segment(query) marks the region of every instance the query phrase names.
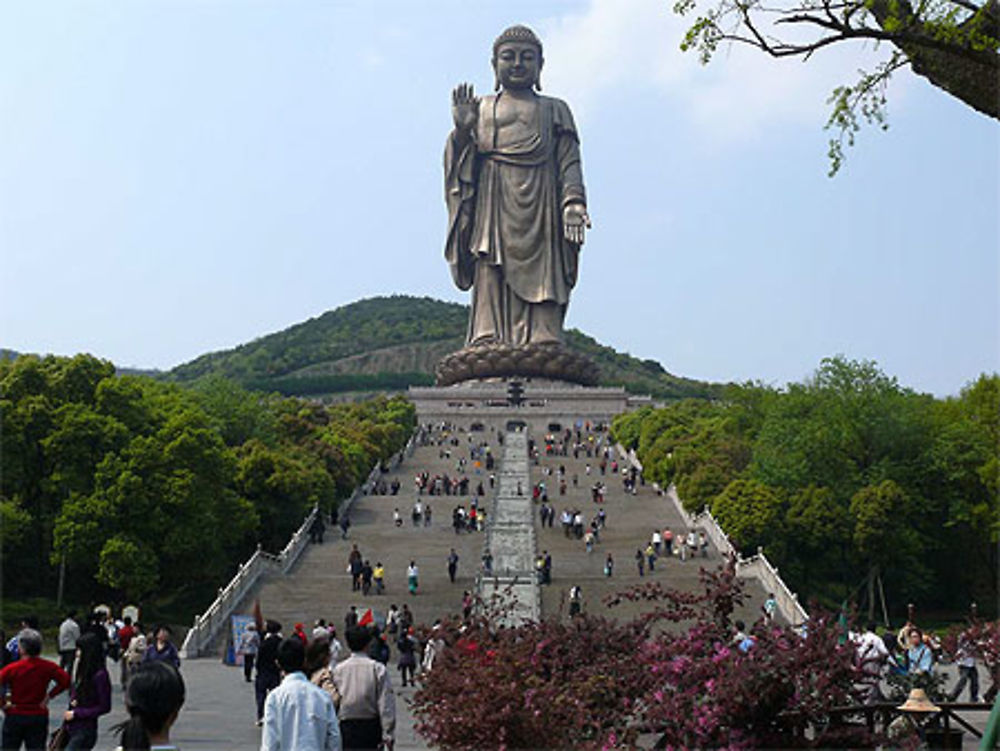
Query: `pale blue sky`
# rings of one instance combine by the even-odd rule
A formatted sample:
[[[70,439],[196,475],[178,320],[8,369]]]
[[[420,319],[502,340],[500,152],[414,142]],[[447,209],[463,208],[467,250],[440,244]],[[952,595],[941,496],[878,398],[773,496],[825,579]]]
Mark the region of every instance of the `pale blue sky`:
[[[871,358],[912,387],[945,395],[999,364],[1000,296],[998,125],[906,72],[890,88],[890,131],[865,130],[838,178],[826,178],[825,100],[831,88],[882,51],[832,50],[805,65],[735,50],[704,68],[676,49],[683,29],[664,0],[586,0],[559,2],[326,2],[239,0],[56,2],[8,0],[0,5],[0,347],[65,354],[86,350],[124,365],[167,368],[211,350],[235,345],[363,297],[402,292],[464,301],[443,263],[442,147],[450,125],[449,92],[461,80],[489,90],[491,41],[504,26],[521,21],[534,26],[546,44],[545,91],[567,100],[577,116],[594,227],[584,250],[580,283],[570,306],[568,323],[636,356],[655,358],[673,373],[712,380],[760,379],[777,384],[806,377],[825,355]]]

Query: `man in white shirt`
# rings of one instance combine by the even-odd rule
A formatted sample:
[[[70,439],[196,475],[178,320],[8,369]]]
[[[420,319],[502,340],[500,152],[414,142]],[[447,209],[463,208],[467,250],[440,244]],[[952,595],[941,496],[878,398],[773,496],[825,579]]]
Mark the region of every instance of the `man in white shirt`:
[[[372,637],[371,631],[366,627],[355,626],[347,630],[345,636],[351,655],[336,666],[333,672],[333,680],[341,699],[339,711],[344,747],[350,749],[375,749],[384,743],[387,748],[392,748],[395,729],[395,698],[388,671],[384,665],[370,658],[366,652]]]
[[[64,621],[60,624],[58,638],[58,649],[60,656],[60,667],[68,673],[72,675],[78,639],[81,634],[80,628],[75,619],[75,611],[69,611]]]
[[[888,651],[882,638],[875,633],[876,624],[870,622],[861,634],[856,637],[856,661],[864,675],[865,695],[864,699],[865,703],[875,703],[880,697],[879,686],[883,667],[889,655]]]
[[[300,639],[293,636],[283,640],[277,651],[277,660],[284,676],[281,684],[270,692],[266,698],[260,751],[342,751],[339,725],[335,709],[329,694],[310,682],[303,672],[305,648]]]

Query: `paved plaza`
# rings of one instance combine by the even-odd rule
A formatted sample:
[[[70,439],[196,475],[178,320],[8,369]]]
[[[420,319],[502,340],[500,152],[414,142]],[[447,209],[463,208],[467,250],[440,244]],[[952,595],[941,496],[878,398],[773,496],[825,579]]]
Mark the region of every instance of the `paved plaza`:
[[[244,681],[241,668],[226,666],[217,657],[183,661],[181,670],[186,686],[186,700],[170,739],[183,751],[218,749],[253,749],[259,747],[261,730],[255,726],[255,705],[252,684]],[[127,718],[117,674],[117,664],[108,663],[113,680],[112,713],[99,720],[99,739],[95,748],[103,751],[117,746],[117,736],[110,731],[112,727]],[[397,749],[422,749],[427,747],[416,735],[407,701],[415,689],[400,689],[395,679],[397,699]],[[67,707],[65,695],[55,698],[50,707],[50,726],[53,731],[58,725],[58,715]]]
[[[254,702],[252,685],[244,682],[241,669],[227,666],[214,657],[185,661],[182,665],[182,673],[186,682],[187,698],[170,738],[183,751],[245,749],[259,748],[260,730],[254,725]],[[414,692],[414,688],[399,689],[395,674],[393,678],[397,696],[397,750],[429,748],[416,734],[407,701]],[[116,665],[110,664],[114,685],[111,714],[100,719],[100,734],[96,748],[105,751],[116,746],[116,736],[110,732],[111,727],[126,719],[122,692],[117,679]],[[54,700],[50,708],[50,727],[53,731],[58,725],[57,715],[67,706],[64,694]],[[982,731],[986,720],[986,712],[966,716]],[[948,685],[953,685],[955,670],[951,665],[940,668],[948,677]],[[966,734],[965,748],[976,748],[970,736]],[[987,681],[985,673],[981,672],[982,681]],[[57,659],[56,655],[47,655],[51,659]]]

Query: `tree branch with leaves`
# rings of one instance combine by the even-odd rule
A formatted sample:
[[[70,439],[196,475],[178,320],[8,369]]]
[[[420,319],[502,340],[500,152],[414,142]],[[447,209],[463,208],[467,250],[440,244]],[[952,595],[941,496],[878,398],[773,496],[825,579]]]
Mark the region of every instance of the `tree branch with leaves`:
[[[844,160],[844,144],[851,145],[863,122],[887,129],[886,88],[894,72],[907,66],[934,86],[945,91],[977,111],[1000,120],[1000,0],[917,0],[916,4],[907,0],[792,0],[784,5],[770,5],[761,0],[718,0],[710,9],[698,9],[697,0],[677,0],[673,7],[675,14],[695,17],[681,44],[682,51],[696,50],[702,62],[708,64],[721,44],[745,44],[776,58],[810,59],[814,53],[838,43],[857,42],[891,45],[891,54],[871,70],[859,70],[856,82],[835,88],[828,101],[833,106],[826,127],[834,133],[830,141],[830,175],[836,174]]]

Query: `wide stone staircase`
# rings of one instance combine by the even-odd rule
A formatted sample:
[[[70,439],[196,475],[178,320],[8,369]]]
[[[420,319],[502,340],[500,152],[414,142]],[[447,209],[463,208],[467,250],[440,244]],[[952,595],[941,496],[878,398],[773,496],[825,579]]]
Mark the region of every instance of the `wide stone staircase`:
[[[546,453],[544,436],[535,436],[539,452],[531,467],[533,483],[544,482],[550,503],[557,510],[553,527],[542,528],[537,503],[534,518],[539,552],[546,550],[553,557],[552,584],[542,587],[542,611],[544,615],[567,614],[569,589],[576,584],[582,588],[585,611],[619,619],[632,617],[649,604],[625,602],[611,609],[604,601],[619,591],[653,580],[670,587],[689,592],[702,590],[699,573],[702,568],[713,570],[725,563],[717,548],[710,543],[707,558],[695,557],[682,562],[678,556],[660,555],[652,572],[646,564],[644,576],[640,577],[635,558],[637,550],[645,551],[654,530],[671,529],[676,539],[690,531],[673,503],[651,484],[637,484],[635,495],[625,491],[622,472],[627,466],[615,448],[608,445],[604,433],[582,436],[582,443],[590,447],[591,457],[581,450],[575,459],[569,447],[566,456]],[[606,525],[591,553],[587,553],[584,542],[573,536],[566,537],[560,524],[562,509],[580,510],[588,524],[603,505],[606,515]],[[760,616],[767,594],[754,579],[743,582],[747,601],[734,615],[750,624]],[[604,501],[600,505],[592,500],[592,487],[599,482],[605,486]],[[604,576],[604,566],[609,552],[614,562],[612,577]],[[560,494],[560,466],[564,471],[566,494]],[[607,447],[609,455],[603,476],[599,467]],[[556,452],[562,447],[557,441],[554,446]],[[611,470],[615,461],[617,472]]]
[[[400,484],[398,495],[365,495],[350,509],[351,529],[345,541],[337,528],[328,528],[324,543],[310,545],[288,575],[269,574],[246,598],[237,612],[250,613],[255,599],[259,599],[264,616],[280,621],[288,631],[297,621],[310,625],[321,617],[341,628],[348,608],[353,605],[361,612],[368,607],[383,615],[392,603],[409,606],[418,624],[460,612],[464,590],[475,591],[485,540],[483,532],[453,532],[450,512],[458,503],[468,507],[471,496],[417,494],[414,478],[419,472],[469,478],[470,493],[482,482],[488,495],[479,504],[492,512],[495,489],[490,488],[488,475],[493,474],[500,485],[502,448],[496,432],[456,433],[437,431],[384,480],[388,486],[397,478]],[[564,535],[557,517],[553,528],[542,528],[535,503],[534,519],[536,547],[553,555],[552,584],[541,588],[541,616],[566,615],[568,589],[575,584],[582,587],[586,610],[619,618],[633,616],[638,606],[627,604],[608,610],[602,601],[616,591],[653,579],[684,591],[698,590],[700,567],[715,568],[723,563],[717,548],[710,546],[708,559],[659,558],[655,570],[639,577],[634,557],[637,549],[644,550],[654,529],[671,528],[677,536],[688,531],[672,503],[649,484],[639,485],[634,495],[624,491],[621,473],[612,474],[610,460],[604,476],[599,471],[603,434],[594,434],[592,456],[545,456],[543,436],[532,436],[541,451],[540,459],[530,462],[530,483],[546,482],[550,502],[560,513],[563,508],[580,509],[588,522],[601,507],[591,500],[591,486],[598,481],[605,483],[606,526],[592,552],[588,554],[582,541]],[[382,562],[386,570],[386,592],[379,596],[352,591],[347,567],[349,553],[355,545],[370,563]],[[754,580],[744,586],[750,601],[736,614],[749,622],[759,617],[766,594]],[[472,466],[469,446],[487,442],[498,463],[493,472]],[[413,526],[410,511],[418,498],[432,509],[431,525]],[[406,571],[411,560],[419,566],[419,592],[413,597],[407,591]],[[449,582],[447,558],[453,547],[460,558],[455,583]],[[603,575],[605,557],[610,551],[615,563],[613,577]],[[565,469],[566,495],[559,494],[559,466]],[[404,521],[400,528],[393,523],[393,509],[398,509]],[[468,460],[465,473],[456,467],[461,456]]]
[[[455,533],[451,525],[452,511],[457,504],[468,506],[469,496],[417,494],[414,477],[425,470],[430,475],[469,476],[472,491],[481,480],[488,493],[488,473],[483,469],[462,474],[456,471],[458,457],[469,457],[468,436],[460,436],[460,446],[450,445],[451,435],[437,434],[430,445],[418,446],[411,457],[383,479],[388,486],[397,478],[400,484],[398,495],[365,495],[349,511],[351,525],[347,539],[342,539],[340,528],[327,527],[323,544],[310,544],[288,576],[270,575],[247,597],[239,611],[249,613],[255,599],[259,599],[264,617],[280,621],[287,631],[298,621],[311,626],[314,621],[322,617],[342,631],[345,615],[352,604],[360,613],[369,607],[383,616],[391,604],[408,605],[418,623],[430,623],[436,618],[460,612],[464,590],[473,591],[483,551],[484,533],[474,532]],[[351,577],[347,570],[349,555],[354,545],[373,566],[380,561],[385,568],[385,594],[378,595],[352,591]],[[431,525],[413,525],[410,513],[417,498],[431,509]],[[419,568],[419,587],[416,596],[407,592],[407,568],[412,560]],[[460,558],[455,583],[449,582],[447,560],[453,547]],[[393,516],[397,507],[403,519],[402,527],[395,526]]]

